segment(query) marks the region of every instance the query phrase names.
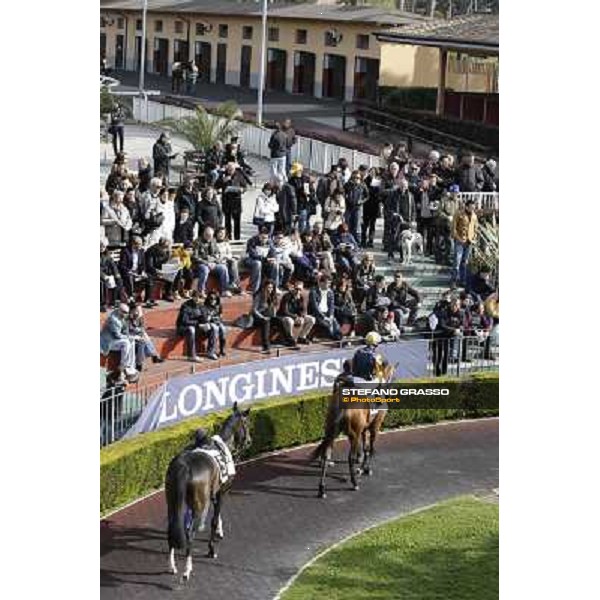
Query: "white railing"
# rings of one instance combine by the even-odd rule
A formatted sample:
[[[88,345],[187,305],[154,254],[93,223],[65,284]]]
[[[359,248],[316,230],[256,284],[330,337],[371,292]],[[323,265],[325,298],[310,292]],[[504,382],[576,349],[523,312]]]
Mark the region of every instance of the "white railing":
[[[302,136],[298,136],[298,140],[292,151],[292,159],[299,162],[312,171],[319,173],[326,173],[330,171],[331,165],[337,163],[339,159],[343,157],[347,159],[351,169],[357,169],[360,165],[375,166],[384,166],[381,157]],[[133,98],[133,113],[135,119],[142,122],[151,123],[170,118],[178,119],[194,115],[194,110],[138,98]],[[246,153],[268,159],[270,155],[268,145],[273,129],[262,128],[252,124],[240,122],[238,133],[242,140],[242,145]],[[469,199],[473,199],[478,210],[499,210],[499,194],[495,192],[480,192],[468,193],[460,193],[460,204]]]

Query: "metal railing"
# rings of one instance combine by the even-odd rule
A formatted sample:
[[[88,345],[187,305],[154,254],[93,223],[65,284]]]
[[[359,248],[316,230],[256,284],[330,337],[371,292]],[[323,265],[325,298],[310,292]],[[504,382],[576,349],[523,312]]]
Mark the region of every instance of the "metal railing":
[[[443,376],[465,377],[475,372],[499,371],[499,334],[496,326],[486,338],[474,336],[458,336],[454,338],[429,338],[426,372],[430,377]],[[120,439],[136,421],[155,392],[166,383],[167,377],[165,381],[154,385],[123,392],[105,390],[100,400],[100,446],[105,447]],[[329,343],[332,349],[359,345],[364,342],[364,338],[357,337]],[[400,338],[409,339],[423,336],[423,334],[413,334]],[[285,353],[284,349],[276,349],[276,356]]]

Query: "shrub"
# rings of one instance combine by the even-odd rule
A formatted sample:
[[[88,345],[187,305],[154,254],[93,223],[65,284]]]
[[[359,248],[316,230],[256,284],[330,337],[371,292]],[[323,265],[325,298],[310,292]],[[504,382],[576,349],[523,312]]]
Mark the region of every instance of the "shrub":
[[[101,494],[100,511],[104,514],[163,486],[168,463],[184,446],[190,443],[193,432],[201,426],[215,433],[229,414],[228,410],[187,420],[174,426],[137,436],[129,440],[123,440],[101,450]],[[251,416],[252,443],[247,456],[255,456],[264,452],[290,447],[319,440],[323,433],[323,426],[330,393],[320,392],[297,397],[270,400],[252,405]],[[481,409],[481,401],[490,389],[490,385],[481,385],[482,382],[498,382],[498,373],[476,375],[469,379],[460,380],[460,409],[413,409],[391,410],[386,414],[385,429],[420,423],[432,423],[440,420],[498,415],[498,409]],[[435,383],[452,381],[438,378]]]

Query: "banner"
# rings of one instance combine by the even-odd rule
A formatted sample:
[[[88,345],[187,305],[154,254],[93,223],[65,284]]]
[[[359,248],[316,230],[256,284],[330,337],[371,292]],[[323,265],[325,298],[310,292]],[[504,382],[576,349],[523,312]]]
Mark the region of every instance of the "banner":
[[[250,404],[267,398],[300,394],[321,389],[331,389],[335,377],[341,372],[343,361],[352,357],[357,348],[344,348],[310,353],[305,351],[284,356],[230,366],[168,380],[150,399],[134,426],[125,434],[125,438],[175,424],[187,418],[200,416],[232,406],[234,402]],[[386,344],[379,347],[378,352],[384,356],[390,364],[396,365],[394,379],[409,379],[427,376],[428,340],[416,339]]]

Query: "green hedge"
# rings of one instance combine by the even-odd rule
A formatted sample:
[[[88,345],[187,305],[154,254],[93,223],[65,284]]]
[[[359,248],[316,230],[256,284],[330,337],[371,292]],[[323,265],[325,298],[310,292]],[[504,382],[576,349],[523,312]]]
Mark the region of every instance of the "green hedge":
[[[118,442],[101,450],[100,472],[101,480],[100,511],[104,514],[161,487],[169,461],[191,440],[192,433],[201,426],[215,432],[229,414],[229,410],[201,417],[189,419],[177,425]],[[252,406],[251,419],[252,445],[248,453],[249,457],[273,450],[290,447],[319,440],[323,433],[323,426],[330,393],[326,392],[260,402]],[[477,408],[477,400],[482,398],[490,388],[480,382],[498,381],[498,373],[475,375],[469,379],[461,380],[460,385],[463,408],[447,410],[431,409],[405,409],[388,411],[385,422],[386,429],[420,423],[432,423],[440,420],[498,415],[498,410]],[[435,383],[451,381],[438,378]]]

